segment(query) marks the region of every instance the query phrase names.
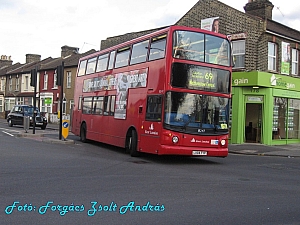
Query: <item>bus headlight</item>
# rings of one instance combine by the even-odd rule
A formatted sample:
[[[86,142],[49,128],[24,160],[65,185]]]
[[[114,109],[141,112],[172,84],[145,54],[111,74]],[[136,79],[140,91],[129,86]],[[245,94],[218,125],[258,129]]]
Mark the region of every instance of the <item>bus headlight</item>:
[[[172,139],[172,141],[174,144],[178,143],[179,139],[177,136],[173,136]]]
[[[223,140],[221,140],[221,144],[223,147],[226,143],[226,142],[223,138]]]

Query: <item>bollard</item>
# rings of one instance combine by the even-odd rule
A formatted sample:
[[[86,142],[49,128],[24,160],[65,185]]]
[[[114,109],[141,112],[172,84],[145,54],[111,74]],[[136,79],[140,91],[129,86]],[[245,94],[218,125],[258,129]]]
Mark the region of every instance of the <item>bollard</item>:
[[[24,116],[24,119],[23,124],[25,132],[27,133],[29,129],[30,125],[30,121],[29,116]]]

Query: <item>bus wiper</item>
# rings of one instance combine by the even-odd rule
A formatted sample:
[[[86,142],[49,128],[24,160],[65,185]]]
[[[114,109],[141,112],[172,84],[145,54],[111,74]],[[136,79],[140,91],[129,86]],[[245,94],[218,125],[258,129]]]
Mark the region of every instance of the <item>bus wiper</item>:
[[[192,117],[189,117],[188,121],[184,123],[183,128],[184,131],[186,131],[187,124],[188,125],[191,121]]]

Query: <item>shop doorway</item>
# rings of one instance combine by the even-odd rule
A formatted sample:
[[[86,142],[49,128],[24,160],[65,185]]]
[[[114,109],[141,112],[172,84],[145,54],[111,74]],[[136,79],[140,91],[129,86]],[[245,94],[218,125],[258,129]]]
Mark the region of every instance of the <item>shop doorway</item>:
[[[262,104],[260,103],[247,103],[246,106],[245,126],[245,142],[250,143],[261,143],[262,135],[261,129],[262,127]]]

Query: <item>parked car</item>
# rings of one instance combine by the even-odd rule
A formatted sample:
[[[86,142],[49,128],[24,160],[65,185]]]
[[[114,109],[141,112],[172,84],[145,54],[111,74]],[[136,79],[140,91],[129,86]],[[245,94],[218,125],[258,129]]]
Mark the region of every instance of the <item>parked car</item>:
[[[29,118],[29,125],[32,126],[33,126],[33,120],[34,106],[30,105],[15,105],[11,110],[7,117],[8,126],[12,127],[14,125],[24,125],[24,117],[28,116]],[[47,123],[47,118],[41,115],[41,114],[38,108],[36,108],[35,128],[36,127],[41,127],[42,130],[46,129]]]

